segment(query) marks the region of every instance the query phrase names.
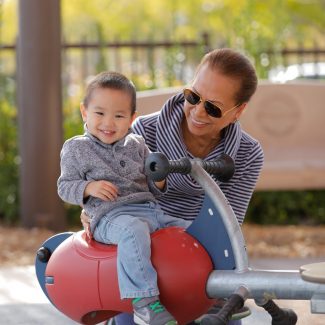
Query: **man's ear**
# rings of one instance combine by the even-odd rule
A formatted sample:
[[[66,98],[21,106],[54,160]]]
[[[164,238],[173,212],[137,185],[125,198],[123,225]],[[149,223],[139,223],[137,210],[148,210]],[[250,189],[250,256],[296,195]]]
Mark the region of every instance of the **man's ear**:
[[[246,109],[247,107],[247,103],[244,103],[240,105],[236,111],[236,116],[235,114],[236,120],[239,120],[240,117]]]
[[[87,118],[87,110],[83,102],[81,102],[80,105],[80,110],[83,121],[84,122],[86,122]]]

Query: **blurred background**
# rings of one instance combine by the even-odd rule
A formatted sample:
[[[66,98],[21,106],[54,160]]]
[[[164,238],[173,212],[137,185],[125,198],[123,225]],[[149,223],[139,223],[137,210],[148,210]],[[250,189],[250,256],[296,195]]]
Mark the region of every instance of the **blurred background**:
[[[0,5],[0,224],[5,225],[21,225],[26,228],[41,227],[57,230],[80,225],[80,208],[64,205],[56,196],[53,203],[64,207],[57,214],[47,211],[53,202],[47,200],[48,195],[55,195],[59,159],[58,152],[51,146],[52,142],[39,144],[40,139],[47,139],[46,130],[56,137],[57,151],[65,139],[82,132],[82,121],[79,114],[79,104],[82,99],[87,79],[103,70],[115,70],[123,73],[134,81],[141,97],[155,90],[161,93],[182,87],[191,80],[194,70],[204,53],[214,48],[229,47],[242,51],[251,59],[256,67],[261,87],[274,84],[277,92],[285,89],[290,93],[289,84],[299,85],[292,93],[302,97],[305,92],[300,90],[300,85],[307,83],[305,102],[299,109],[303,109],[317,121],[323,118],[325,67],[325,0],[270,0],[266,1],[248,0],[154,0],[118,0],[63,0],[59,1],[13,0],[1,0]],[[301,139],[295,139],[296,149],[300,156],[307,157],[311,155],[319,173],[307,176],[296,187],[289,183],[258,186],[253,196],[245,222],[262,224],[321,225],[325,224],[325,193],[324,168],[317,153],[325,151],[324,146],[308,143],[300,150]],[[32,87],[38,76],[47,73],[43,66],[54,64],[48,52],[38,58],[38,64],[33,61],[33,50],[40,48],[39,41],[52,46],[52,35],[59,37],[59,92],[53,108],[45,101],[27,115],[24,105],[43,92]],[[285,125],[277,137],[262,141],[271,151],[279,145],[294,122],[294,117],[289,124]],[[317,89],[318,110],[312,110],[309,100],[313,90]],[[47,110],[52,110],[50,121],[59,125],[54,132],[42,114]],[[258,138],[258,126],[260,119],[255,122],[246,122],[250,132]],[[29,33],[28,27],[41,21],[44,25],[43,35],[36,33],[32,26]],[[301,138],[314,131],[312,122],[301,130]],[[324,142],[325,136],[323,130],[317,132],[319,143]],[[270,98],[252,103],[252,107],[264,105]],[[41,123],[45,124],[40,134],[35,131]],[[43,173],[38,164],[49,165]],[[287,169],[293,170],[296,165],[286,165]],[[314,146],[313,152],[302,151]],[[271,153],[265,157],[280,158]],[[299,179],[299,168],[293,177]],[[53,188],[53,194],[48,191],[49,187]],[[35,212],[35,205],[41,207]],[[52,25],[47,31],[47,23]],[[293,117],[299,114],[292,111]],[[30,208],[33,201],[37,202]],[[271,99],[276,99],[277,93]],[[275,119],[274,124],[280,123]]]
[[[5,324],[73,324],[51,307],[36,281],[33,265],[36,252],[43,241],[59,231],[80,230],[80,208],[64,204],[56,193],[56,181],[59,175],[59,156],[63,141],[67,138],[83,132],[82,120],[79,113],[79,103],[83,98],[86,82],[92,76],[104,70],[116,70],[132,79],[138,90],[138,114],[144,114],[160,109],[164,102],[190,81],[197,65],[204,54],[214,48],[231,47],[244,53],[253,61],[258,74],[259,86],[240,122],[246,130],[261,142],[265,153],[265,164],[242,227],[252,267],[274,269],[295,269],[304,264],[324,260],[325,252],[325,46],[325,0],[119,0],[0,0],[0,267],[0,315]],[[287,305],[299,314],[299,324],[324,324],[324,315],[310,315],[309,301],[289,301]],[[254,317],[248,319],[247,324],[267,324],[269,320],[260,316],[258,310],[253,311]]]

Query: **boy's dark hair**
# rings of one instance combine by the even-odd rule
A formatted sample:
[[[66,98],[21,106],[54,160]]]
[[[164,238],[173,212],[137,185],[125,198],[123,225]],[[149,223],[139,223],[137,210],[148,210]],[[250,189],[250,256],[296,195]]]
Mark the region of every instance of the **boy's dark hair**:
[[[124,91],[130,95],[131,99],[131,116],[136,112],[136,89],[132,81],[131,81],[122,74],[117,72],[106,71],[100,73],[93,78],[87,86],[86,91],[85,97],[84,98],[83,103],[87,108],[91,98],[92,94],[95,89],[106,88],[120,90]]]
[[[241,81],[241,85],[236,95],[235,99],[238,105],[249,101],[252,96],[255,92],[257,87],[258,80],[257,79],[256,72],[254,67],[247,57],[239,52],[228,48],[224,48],[220,49],[216,49],[206,54],[202,59],[196,71],[197,74],[201,67],[207,64],[212,69],[217,71],[226,76],[235,78]]]

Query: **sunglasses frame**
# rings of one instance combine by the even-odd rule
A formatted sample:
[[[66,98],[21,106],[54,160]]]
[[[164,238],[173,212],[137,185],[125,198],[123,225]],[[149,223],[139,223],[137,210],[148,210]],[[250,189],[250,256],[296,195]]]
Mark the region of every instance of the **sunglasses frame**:
[[[205,110],[208,115],[214,118],[221,118],[223,117],[231,111],[236,108],[240,106],[242,104],[238,104],[231,108],[225,111],[224,111],[218,106],[212,102],[208,100],[203,101],[202,97],[196,92],[190,88],[184,88],[183,90],[183,94],[186,101],[195,106],[203,102],[203,105]],[[196,103],[192,103],[185,97],[188,97],[185,92],[190,92],[190,93],[195,95],[198,97],[198,101]],[[220,114],[214,114],[213,111],[220,112]],[[207,106],[206,103],[207,103],[212,106]]]

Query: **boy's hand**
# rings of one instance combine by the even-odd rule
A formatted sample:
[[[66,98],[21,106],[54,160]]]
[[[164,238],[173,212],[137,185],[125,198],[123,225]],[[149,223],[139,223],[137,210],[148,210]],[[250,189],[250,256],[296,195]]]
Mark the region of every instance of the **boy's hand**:
[[[165,186],[166,181],[165,180],[161,180],[163,181],[155,182],[155,184],[157,187],[158,188],[161,190],[163,190]]]
[[[95,197],[102,199],[104,201],[112,201],[116,199],[118,194],[118,190],[116,186],[110,182],[102,180],[98,181],[89,182],[85,189],[84,193],[84,197],[92,196]]]
[[[85,231],[86,235],[91,239],[92,238],[92,234],[90,228],[90,219],[86,213],[85,213],[83,209],[82,212],[80,216],[81,222]]]

